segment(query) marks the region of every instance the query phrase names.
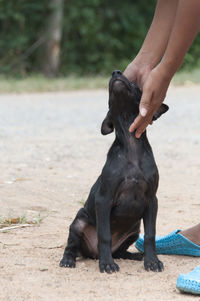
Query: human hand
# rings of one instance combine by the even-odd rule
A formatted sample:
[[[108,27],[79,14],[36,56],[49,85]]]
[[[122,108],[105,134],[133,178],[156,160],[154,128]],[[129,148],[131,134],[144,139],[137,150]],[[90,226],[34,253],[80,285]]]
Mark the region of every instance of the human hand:
[[[135,58],[127,67],[123,73],[128,79],[128,80],[133,82],[136,83],[141,90],[143,89],[144,82],[145,82],[149,74],[153,68],[147,61],[146,63],[144,58],[139,59]]]
[[[150,57],[142,56],[143,55],[136,57],[127,67],[124,72],[124,75],[131,81],[137,84],[140,89],[142,90],[143,88],[143,86],[149,74],[153,68],[153,66],[154,65],[150,64]],[[149,124],[153,124],[153,123],[152,119],[149,123]]]
[[[142,97],[140,103],[139,110],[139,114],[131,125],[128,131],[132,132],[136,130],[135,134],[136,138],[140,138],[140,137],[145,130],[149,123],[152,123],[153,115],[161,105],[165,98],[167,90],[171,80],[172,76],[169,76],[162,67],[163,66],[159,65],[150,72],[143,85],[143,90]]]

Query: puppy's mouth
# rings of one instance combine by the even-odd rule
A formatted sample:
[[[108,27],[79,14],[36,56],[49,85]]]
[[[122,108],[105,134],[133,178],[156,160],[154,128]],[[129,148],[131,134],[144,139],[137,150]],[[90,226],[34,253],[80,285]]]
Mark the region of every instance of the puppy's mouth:
[[[116,93],[125,92],[124,88],[125,88],[129,91],[131,91],[131,87],[130,83],[129,83],[124,79],[120,77],[116,77],[118,78],[114,78],[111,82],[111,91],[118,92]]]

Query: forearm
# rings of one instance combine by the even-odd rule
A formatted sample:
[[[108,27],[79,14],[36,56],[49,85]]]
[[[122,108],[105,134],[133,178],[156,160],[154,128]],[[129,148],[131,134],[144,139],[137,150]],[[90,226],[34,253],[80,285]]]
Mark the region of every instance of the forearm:
[[[171,31],[174,23],[178,1],[180,0],[158,0],[153,20],[149,30],[142,46],[135,60],[144,64],[148,64],[152,68],[159,63],[163,56],[168,43]]]
[[[172,31],[169,40],[165,53],[159,67],[171,78],[174,74],[182,64],[185,55],[188,49],[192,43],[198,32],[200,27],[200,0],[179,0],[176,16]]]
[[[167,27],[167,35],[161,25],[162,23],[160,19],[160,23],[158,33],[162,40],[161,45],[156,39],[156,47],[161,47],[162,51],[156,51],[156,58],[158,59],[160,54],[162,57],[161,61],[151,70],[147,74],[141,85],[142,89],[142,97],[140,103],[139,111],[140,113],[134,121],[129,130],[132,132],[136,129],[135,135],[138,139],[152,120],[153,115],[161,105],[166,95],[169,84],[174,74],[181,65],[187,51],[198,32],[200,25],[200,0],[178,0],[177,4],[176,13],[173,20],[172,28]],[[142,48],[146,50],[143,52],[147,51],[150,44],[155,45],[153,39],[153,35],[151,31],[157,30],[153,27],[155,19]],[[163,48],[166,47],[163,56],[162,54]],[[171,0],[165,0],[166,3],[171,2]],[[155,59],[153,61],[155,65]]]

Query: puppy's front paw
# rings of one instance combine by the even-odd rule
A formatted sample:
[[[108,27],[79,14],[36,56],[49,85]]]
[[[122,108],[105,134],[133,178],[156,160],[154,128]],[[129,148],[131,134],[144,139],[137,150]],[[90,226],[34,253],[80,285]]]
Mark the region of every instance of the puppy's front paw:
[[[150,271],[159,272],[163,271],[164,269],[163,263],[157,258],[153,258],[155,259],[144,259],[144,266],[146,271]]]
[[[119,267],[114,261],[110,263],[105,263],[99,262],[99,268],[101,273],[105,272],[110,274],[114,272],[118,272],[119,271]]]
[[[74,258],[73,258],[69,256],[67,257],[63,257],[62,260],[61,260],[59,265],[61,266],[59,267],[64,267],[75,268],[76,263]]]

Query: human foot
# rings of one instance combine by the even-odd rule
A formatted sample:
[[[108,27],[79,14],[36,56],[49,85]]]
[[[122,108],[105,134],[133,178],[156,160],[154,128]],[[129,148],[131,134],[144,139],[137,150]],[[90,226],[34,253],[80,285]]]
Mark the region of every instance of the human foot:
[[[159,254],[172,254],[181,255],[196,256],[200,256],[200,245],[196,244],[181,234],[180,235],[180,230],[176,230],[171,233],[165,236],[156,236],[156,253]],[[139,251],[144,252],[143,244],[144,240],[144,236],[140,234],[140,236],[136,242],[135,246]]]
[[[190,228],[179,232],[182,235],[187,238],[187,239],[200,246],[200,224],[198,224],[195,226]]]

